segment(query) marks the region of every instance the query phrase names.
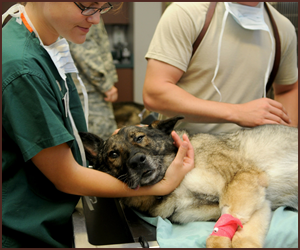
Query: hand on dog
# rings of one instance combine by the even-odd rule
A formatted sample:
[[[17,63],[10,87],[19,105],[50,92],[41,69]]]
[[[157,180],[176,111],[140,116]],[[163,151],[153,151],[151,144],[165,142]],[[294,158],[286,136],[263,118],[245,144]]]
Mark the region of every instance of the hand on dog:
[[[234,106],[237,112],[233,112],[236,114],[235,122],[239,125],[245,127],[253,127],[265,124],[279,124],[288,125],[292,123],[285,109],[282,104],[274,100],[266,98],[262,98]]]
[[[175,146],[179,147],[177,154],[175,158],[168,169],[165,176],[163,180],[156,184],[161,186],[160,188],[161,194],[158,195],[165,195],[170,193],[179,186],[186,174],[194,168],[194,150],[186,134],[183,135],[183,142],[180,138],[175,131],[171,131]]]

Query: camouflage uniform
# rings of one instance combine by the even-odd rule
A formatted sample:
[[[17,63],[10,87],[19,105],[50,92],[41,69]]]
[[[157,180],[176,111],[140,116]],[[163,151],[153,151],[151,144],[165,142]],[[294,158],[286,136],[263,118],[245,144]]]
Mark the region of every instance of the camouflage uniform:
[[[112,103],[104,101],[106,91],[110,90],[118,80],[118,78],[116,70],[110,50],[110,46],[108,37],[102,18],[100,23],[91,27],[86,37],[86,41],[82,44],[69,43],[71,53],[79,72],[81,78],[88,92],[89,114],[89,132],[96,134],[105,140],[108,137],[117,129],[117,125],[115,119],[113,111]],[[75,73],[71,75],[75,83],[83,105],[83,96],[81,88]]]

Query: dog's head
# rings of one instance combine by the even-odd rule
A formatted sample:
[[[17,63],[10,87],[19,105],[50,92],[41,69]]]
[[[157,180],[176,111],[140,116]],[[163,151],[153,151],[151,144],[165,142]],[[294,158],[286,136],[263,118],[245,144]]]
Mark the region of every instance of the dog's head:
[[[143,127],[134,126],[130,126],[120,129],[118,133],[112,136],[105,141],[97,136],[90,133],[80,133],[81,138],[85,148],[86,156],[93,168],[107,173],[117,178],[126,183],[132,189],[138,188],[139,186],[152,185],[158,182],[163,178],[168,167],[174,159],[177,151],[177,147],[173,145],[173,141],[171,133],[177,121],[184,117],[175,117],[166,120],[153,122],[151,125]]]

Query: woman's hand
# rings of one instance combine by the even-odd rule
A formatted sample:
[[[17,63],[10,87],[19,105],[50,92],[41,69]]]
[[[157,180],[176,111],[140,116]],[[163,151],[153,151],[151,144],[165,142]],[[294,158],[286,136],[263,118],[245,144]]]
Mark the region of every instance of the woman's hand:
[[[175,158],[169,167],[163,180],[153,186],[154,190],[152,191],[158,192],[154,195],[166,195],[170,193],[179,186],[186,174],[194,168],[194,150],[186,134],[183,135],[183,142],[180,138],[175,131],[172,131],[172,135],[175,145],[179,147],[178,152]]]

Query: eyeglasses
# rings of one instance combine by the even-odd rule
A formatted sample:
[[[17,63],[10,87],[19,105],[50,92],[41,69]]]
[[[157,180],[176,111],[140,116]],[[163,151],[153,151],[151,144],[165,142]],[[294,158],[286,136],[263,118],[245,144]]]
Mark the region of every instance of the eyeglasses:
[[[79,8],[82,10],[81,14],[85,16],[89,16],[93,15],[99,11],[101,15],[106,13],[113,8],[113,5],[108,2],[107,2],[109,6],[107,6],[100,8],[90,7],[86,7],[82,5],[81,6],[75,2],[74,2],[77,6]]]

